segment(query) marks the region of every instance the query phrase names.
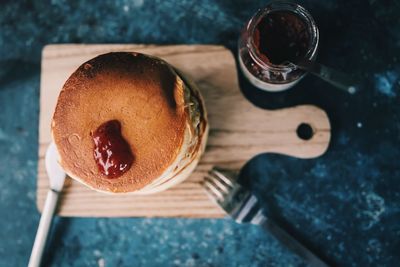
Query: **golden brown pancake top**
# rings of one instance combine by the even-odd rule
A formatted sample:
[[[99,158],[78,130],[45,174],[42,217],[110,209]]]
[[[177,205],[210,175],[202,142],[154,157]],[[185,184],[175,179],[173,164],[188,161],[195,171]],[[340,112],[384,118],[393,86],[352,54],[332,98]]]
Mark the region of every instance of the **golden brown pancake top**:
[[[52,123],[52,133],[61,158],[61,164],[67,173],[96,189],[114,192],[128,192],[138,190],[160,176],[175,160],[183,144],[185,130],[187,126],[188,114],[184,99],[184,84],[167,63],[161,60],[137,53],[119,52],[101,55],[81,65],[70,77],[65,83],[59,96]],[[110,120],[118,120],[121,124],[122,136],[127,141],[134,156],[134,160],[130,169],[121,176],[115,179],[109,179],[99,171],[94,158],[94,145],[91,135],[101,124]]]

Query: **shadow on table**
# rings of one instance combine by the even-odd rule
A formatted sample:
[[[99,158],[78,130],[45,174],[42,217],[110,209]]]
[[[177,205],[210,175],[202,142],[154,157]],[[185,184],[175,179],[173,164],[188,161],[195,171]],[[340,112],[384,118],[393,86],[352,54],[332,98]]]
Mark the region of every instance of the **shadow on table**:
[[[326,243],[323,227],[323,225],[313,223],[318,220],[323,222],[327,221],[328,211],[323,202],[319,202],[319,198],[314,197],[316,193],[316,186],[308,186],[317,179],[317,173],[312,171],[317,161],[312,159],[308,160],[294,158],[287,156],[272,154],[262,154],[249,161],[242,169],[240,173],[239,180],[242,185],[248,188],[257,196],[266,215],[284,229],[308,248],[319,256],[332,266],[337,266],[328,256],[327,252],[332,250],[331,244]],[[338,216],[344,216],[338,211]],[[323,187],[320,191],[324,191]]]

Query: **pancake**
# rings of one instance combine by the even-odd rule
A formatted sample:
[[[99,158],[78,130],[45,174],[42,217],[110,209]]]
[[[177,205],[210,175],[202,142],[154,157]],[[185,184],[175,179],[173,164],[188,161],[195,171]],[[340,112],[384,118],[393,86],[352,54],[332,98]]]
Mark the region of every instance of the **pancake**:
[[[194,86],[185,82],[169,64],[160,59],[138,53],[118,52],[101,55],[81,65],[66,81],[60,93],[52,121],[52,135],[60,156],[60,164],[69,176],[97,191],[112,193],[134,192],[139,193],[151,193],[166,189],[187,177],[194,168],[204,150],[208,129],[204,104],[199,92]],[[119,121],[121,134],[133,156],[133,160],[129,168],[117,177],[110,177],[103,173],[96,162],[94,154],[95,145],[93,136],[102,124],[111,121]]]

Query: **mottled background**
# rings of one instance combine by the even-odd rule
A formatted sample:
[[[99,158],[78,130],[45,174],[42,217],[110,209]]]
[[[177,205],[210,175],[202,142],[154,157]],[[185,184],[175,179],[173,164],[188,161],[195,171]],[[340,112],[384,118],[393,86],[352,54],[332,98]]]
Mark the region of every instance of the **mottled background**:
[[[325,156],[312,160],[302,160],[276,155],[261,155],[252,160],[243,171],[242,179],[260,195],[270,216],[283,224],[290,231],[334,263],[341,266],[399,266],[400,258],[400,53],[400,1],[372,0],[300,1],[313,15],[321,31],[319,61],[358,76],[362,83],[362,92],[355,96],[345,95],[310,75],[290,91],[274,94],[257,91],[241,78],[242,91],[254,104],[267,108],[277,108],[306,103],[316,104],[327,111],[332,122],[333,134],[331,146]],[[26,266],[29,256],[39,218],[35,203],[38,128],[40,57],[42,46],[51,43],[129,43],[174,44],[183,43],[222,44],[235,51],[239,30],[250,16],[269,1],[229,1],[225,0],[181,1],[120,0],[116,1],[12,1],[2,0],[0,11],[0,266]],[[280,245],[273,237],[254,226],[237,225],[229,220],[159,219],[105,219],[57,218],[45,266],[305,266],[303,262]]]

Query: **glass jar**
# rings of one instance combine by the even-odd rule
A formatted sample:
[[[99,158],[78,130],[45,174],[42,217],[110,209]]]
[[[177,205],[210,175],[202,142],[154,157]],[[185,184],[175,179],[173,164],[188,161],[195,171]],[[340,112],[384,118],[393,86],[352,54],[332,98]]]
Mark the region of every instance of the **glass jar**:
[[[238,48],[238,55],[240,67],[245,77],[255,86],[263,90],[275,92],[287,89],[294,85],[306,74],[305,71],[299,69],[288,61],[280,62],[274,62],[268,59],[261,51],[260,46],[261,42],[270,44],[276,40],[282,40],[281,34],[288,35],[290,31],[294,39],[299,40],[298,36],[293,36],[293,32],[307,36],[307,42],[303,42],[302,47],[303,53],[295,60],[315,60],[317,53],[319,38],[319,34],[318,29],[314,21],[309,12],[299,5],[288,2],[273,2],[257,12],[248,22],[242,31],[239,41]],[[291,19],[305,29],[298,30],[298,25],[286,21],[283,29],[276,29],[268,36],[277,38],[262,38],[258,27],[263,27],[260,23],[271,23],[271,16],[277,16],[277,14],[287,14],[287,18]],[[275,45],[275,50],[278,49],[279,41],[275,41],[272,47]],[[277,56],[284,56],[286,51],[279,51]],[[283,18],[278,17],[278,23],[283,19],[284,22],[285,16],[280,16]],[[273,56],[275,51],[270,51]],[[278,25],[276,23],[267,25]],[[288,50],[291,44],[288,44]]]

